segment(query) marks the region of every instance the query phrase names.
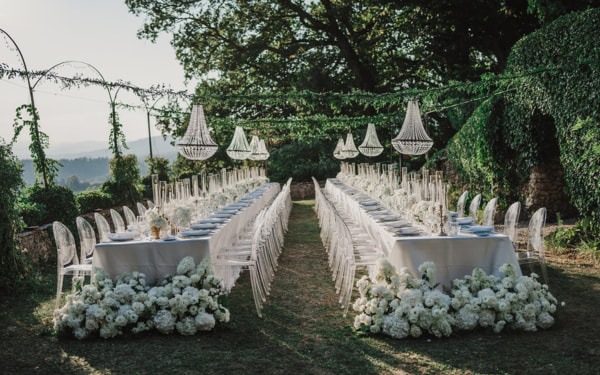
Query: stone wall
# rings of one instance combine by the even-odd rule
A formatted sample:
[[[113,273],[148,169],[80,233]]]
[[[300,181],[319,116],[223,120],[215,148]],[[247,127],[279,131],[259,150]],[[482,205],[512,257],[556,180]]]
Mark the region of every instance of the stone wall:
[[[51,223],[28,231],[23,232],[19,234],[20,250],[24,253],[28,255],[32,262],[36,264],[45,263],[52,261],[56,261],[56,254],[51,237]]]
[[[578,213],[569,202],[569,197],[566,192],[567,190],[563,169],[558,158],[546,162],[546,165],[533,167],[530,171],[529,179],[522,189],[523,196],[526,196],[525,205],[525,211],[531,214],[541,207],[546,207],[547,211],[547,218],[552,221],[556,219],[556,214],[560,213],[561,218],[569,218],[574,216]]]
[[[309,200],[315,198],[314,186],[312,182],[300,182],[296,183],[292,182],[290,189],[292,200]]]

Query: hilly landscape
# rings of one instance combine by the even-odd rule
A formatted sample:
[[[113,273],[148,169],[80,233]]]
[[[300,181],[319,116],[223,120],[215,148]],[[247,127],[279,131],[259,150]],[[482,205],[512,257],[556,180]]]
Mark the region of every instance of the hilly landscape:
[[[109,173],[109,161],[112,155],[105,142],[78,142],[80,143],[61,144],[48,151],[48,156],[59,161],[62,165],[59,169],[57,183],[64,184],[76,181],[74,190],[79,190],[76,185],[80,184],[82,189],[89,186],[98,185],[107,180]],[[128,149],[124,150],[124,154],[133,154],[137,156],[142,175],[147,174],[147,167],[144,161],[149,156],[149,149],[148,138],[127,142]],[[176,159],[177,151],[175,146],[171,145],[172,138],[165,139],[161,136],[154,136],[152,140],[153,156],[159,156],[164,157],[172,161]],[[27,145],[20,145],[15,148],[15,153],[21,160],[24,170],[23,177],[27,185],[32,185],[35,181],[35,175],[32,160],[28,158]]]

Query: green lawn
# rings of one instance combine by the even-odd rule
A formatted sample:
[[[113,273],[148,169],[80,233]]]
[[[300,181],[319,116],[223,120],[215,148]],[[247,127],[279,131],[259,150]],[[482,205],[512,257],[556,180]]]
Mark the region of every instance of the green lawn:
[[[383,336],[360,337],[351,332],[352,314],[343,319],[327,265],[327,259],[319,237],[319,231],[312,201],[295,202],[278,271],[262,319],[256,316],[248,277],[245,273],[225,302],[231,311],[231,322],[210,332],[188,337],[155,333],[107,340],[98,338],[81,341],[56,337],[52,332],[51,312],[54,305],[55,272],[53,268],[40,281],[40,286],[36,291],[14,297],[2,297],[0,304],[0,372],[8,374],[52,373],[145,374],[163,373],[192,374],[297,374],[342,374],[405,373],[434,374],[493,373],[586,374],[598,373],[600,364],[600,270],[589,265],[558,260],[549,265],[550,289],[558,299],[567,303],[559,312],[556,325],[548,331],[532,333],[504,332],[499,335],[481,331],[463,333],[444,339],[425,337],[417,339],[394,340]]]

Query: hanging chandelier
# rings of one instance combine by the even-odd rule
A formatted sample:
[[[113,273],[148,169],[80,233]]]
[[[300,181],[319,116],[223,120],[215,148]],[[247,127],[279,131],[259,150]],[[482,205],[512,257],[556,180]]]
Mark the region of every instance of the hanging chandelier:
[[[250,144],[251,153],[248,157],[248,159],[258,161],[264,160],[268,159],[269,155],[264,140],[260,139],[255,135],[253,135]]]
[[[405,119],[399,134],[392,140],[392,146],[402,154],[411,155],[421,155],[427,152],[433,146],[433,141],[427,134],[424,128],[420,115],[418,103],[415,101],[409,101]]]
[[[344,142],[343,138],[340,138],[334,150],[333,154],[336,159],[341,159],[339,160],[345,159],[345,156],[341,152],[344,147]]]
[[[218,148],[217,144],[211,138],[206,122],[202,105],[193,105],[190,118],[189,124],[183,137],[176,144],[179,153],[187,159],[194,160],[205,160],[214,155]]]
[[[346,142],[344,146],[341,151],[341,153],[346,159],[351,158],[353,158],[359,155],[359,152],[356,147],[351,133],[350,131],[347,135]]]
[[[374,157],[380,155],[384,149],[379,140],[376,132],[375,125],[369,122],[368,126],[364,141],[357,149],[364,155],[370,157]]]
[[[239,160],[243,160],[247,158],[252,154],[252,150],[251,150],[242,127],[236,126],[233,138],[229,146],[226,151],[227,155],[232,159]]]

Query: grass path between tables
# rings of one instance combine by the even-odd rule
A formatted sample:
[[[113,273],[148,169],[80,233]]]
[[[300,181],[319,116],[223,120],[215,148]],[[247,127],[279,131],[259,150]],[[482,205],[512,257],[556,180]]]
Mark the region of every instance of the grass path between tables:
[[[39,279],[40,286],[34,291],[17,296],[3,297],[0,301],[0,373],[13,374],[57,373],[134,374],[396,374],[480,374],[533,374],[597,374],[600,367],[600,270],[585,264],[555,262],[549,266],[551,289],[558,299],[568,304],[559,311],[557,324],[550,330],[533,333],[503,333],[499,335],[481,331],[469,332],[442,339],[423,337],[419,339],[394,340],[383,336],[359,337],[350,330],[353,319],[351,310],[347,318],[343,318],[327,264],[327,257],[320,240],[318,225],[312,201],[296,201],[294,205],[277,273],[261,319],[256,316],[248,275],[244,273],[226,301],[232,316],[231,322],[211,332],[185,337],[175,334],[167,336],[157,333],[106,340],[98,338],[81,341],[56,337],[52,333],[51,312],[54,304],[55,272],[52,268]]]

